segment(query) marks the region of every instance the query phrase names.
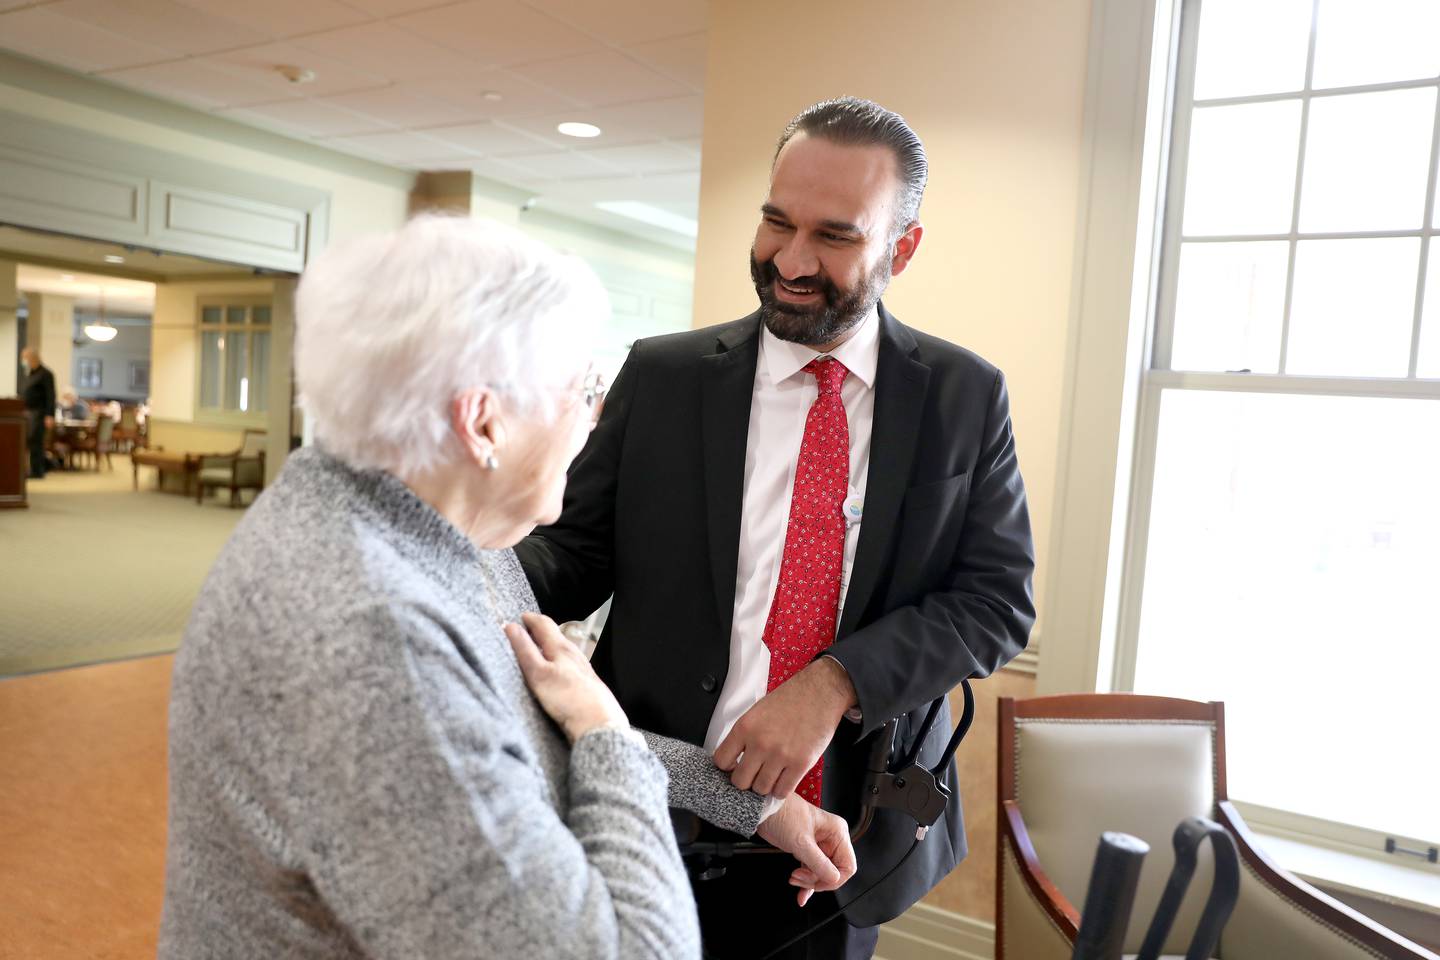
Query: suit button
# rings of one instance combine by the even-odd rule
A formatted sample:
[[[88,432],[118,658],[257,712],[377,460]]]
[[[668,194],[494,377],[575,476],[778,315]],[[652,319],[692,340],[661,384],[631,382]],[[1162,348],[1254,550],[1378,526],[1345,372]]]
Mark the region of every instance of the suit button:
[[[710,693],[714,692],[718,685],[716,677],[712,674],[707,674],[701,681],[700,685],[703,691]]]

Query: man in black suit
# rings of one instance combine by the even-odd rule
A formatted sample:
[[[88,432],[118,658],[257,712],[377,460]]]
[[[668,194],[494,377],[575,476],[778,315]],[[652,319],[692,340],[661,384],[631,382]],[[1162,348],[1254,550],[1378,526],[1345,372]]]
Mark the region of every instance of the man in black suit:
[[[45,476],[47,465],[45,446],[46,429],[52,425],[56,406],[56,393],[53,373],[42,364],[38,351],[27,346],[21,352],[21,359],[27,371],[21,390],[27,417],[27,434],[29,454],[29,478],[41,479]]]
[[[897,750],[912,744],[924,709],[967,677],[985,677],[1024,649],[1033,620],[1033,549],[1002,374],[978,355],[900,324],[878,300],[891,279],[908,267],[924,233],[917,215],[927,171],[922,144],[900,117],[871,102],[846,98],[814,105],[790,123],[781,140],[750,258],[761,309],[730,324],[637,342],[620,372],[597,428],[572,469],[562,518],[516,547],[543,609],[558,620],[583,618],[613,594],[613,605],[593,661],[636,725],[706,745],[737,786],[777,798],[796,792],[854,820],[869,746],[887,719],[901,717]],[[803,887],[782,857],[736,857],[724,878],[696,884],[706,944],[715,957],[760,956],[841,905],[847,922],[830,922],[782,955],[789,957],[869,957],[877,940],[874,926],[898,915],[944,877],[967,852],[953,764],[943,778],[955,794],[939,824],[917,845],[915,820],[884,810],[856,845],[859,870],[847,885],[801,910],[786,881]],[[948,710],[920,753],[934,764],[948,735]]]

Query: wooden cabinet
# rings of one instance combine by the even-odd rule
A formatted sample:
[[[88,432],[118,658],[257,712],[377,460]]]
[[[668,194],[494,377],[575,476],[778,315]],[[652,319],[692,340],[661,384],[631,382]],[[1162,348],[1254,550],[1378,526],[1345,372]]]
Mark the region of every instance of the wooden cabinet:
[[[0,398],[0,508],[23,508],[28,506],[26,498],[26,429],[27,423],[23,400],[16,398]]]

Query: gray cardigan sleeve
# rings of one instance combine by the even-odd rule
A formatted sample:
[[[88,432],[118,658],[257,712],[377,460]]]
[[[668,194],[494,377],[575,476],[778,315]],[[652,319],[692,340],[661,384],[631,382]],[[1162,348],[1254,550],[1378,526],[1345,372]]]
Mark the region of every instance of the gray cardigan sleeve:
[[[506,706],[459,655],[443,627],[413,609],[377,606],[347,619],[343,647],[315,651],[317,657],[332,656],[339,687],[315,698],[303,736],[312,766],[295,777],[306,786],[297,851],[318,893],[367,956],[378,958],[508,956],[560,958],[699,958],[698,920],[667,812],[667,774],[651,752],[619,731],[599,730],[580,738],[569,757],[569,813],[561,819]],[[351,658],[346,650],[392,650],[390,655]]]
[[[651,749],[664,766],[669,776],[668,802],[670,806],[690,811],[711,824],[748,837],[755,833],[765,814],[766,798],[751,791],[738,789],[730,782],[729,775],[718,769],[709,753],[700,746],[641,730]]]

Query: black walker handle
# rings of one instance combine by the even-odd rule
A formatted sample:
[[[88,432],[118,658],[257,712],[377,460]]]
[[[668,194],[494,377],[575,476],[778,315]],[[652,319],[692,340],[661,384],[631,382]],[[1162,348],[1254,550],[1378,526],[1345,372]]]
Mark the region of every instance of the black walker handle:
[[[1214,856],[1214,878],[1211,891],[1185,956],[1187,960],[1206,960],[1213,956],[1222,931],[1238,900],[1240,879],[1237,848],[1231,835],[1218,823],[1203,817],[1189,817],[1178,825],[1173,836],[1175,863],[1136,960],[1158,960],[1196,867],[1199,846],[1208,836]]]

